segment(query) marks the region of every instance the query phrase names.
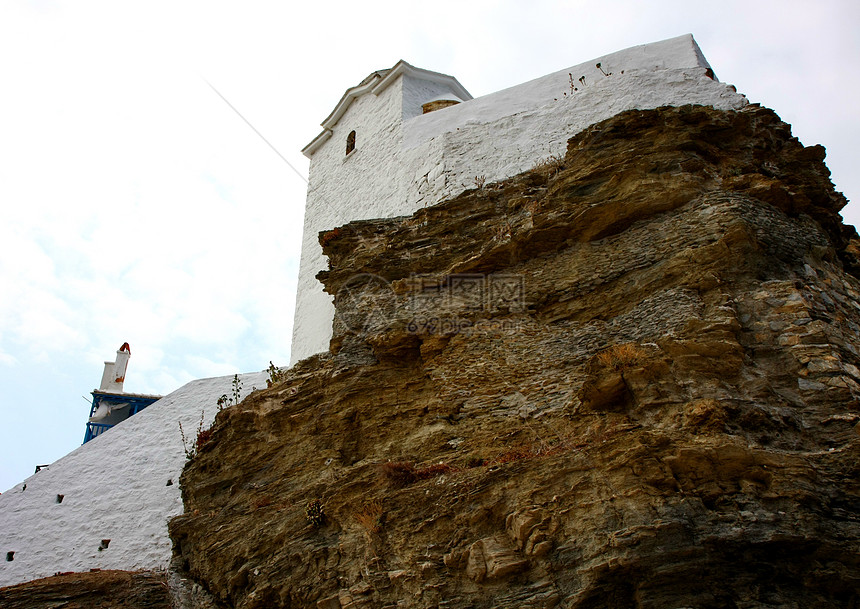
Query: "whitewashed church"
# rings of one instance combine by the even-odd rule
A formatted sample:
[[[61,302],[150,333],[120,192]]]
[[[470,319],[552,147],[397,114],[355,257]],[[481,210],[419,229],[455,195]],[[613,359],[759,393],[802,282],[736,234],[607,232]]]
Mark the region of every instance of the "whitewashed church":
[[[593,124],[630,109],[650,109],[666,105],[702,104],[724,109],[739,109],[748,103],[733,87],[716,81],[713,72],[691,34],[659,42],[638,46],[580,64],[495,93],[474,99],[454,77],[413,67],[402,60],[389,70],[373,72],[358,85],[347,90],[331,114],[322,123],[323,130],[302,152],[311,159],[292,347],[292,363],[328,349],[334,310],[331,296],[324,293],[315,275],[326,266],[318,240],[319,233],[355,220],[406,215],[475,187],[476,176],[490,183],[519,174],[552,155],[563,155],[569,138]]]

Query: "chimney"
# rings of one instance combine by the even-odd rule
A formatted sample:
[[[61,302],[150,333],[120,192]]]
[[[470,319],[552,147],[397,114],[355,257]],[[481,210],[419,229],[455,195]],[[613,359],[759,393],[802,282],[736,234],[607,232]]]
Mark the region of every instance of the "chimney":
[[[128,343],[124,343],[117,352],[115,362],[105,362],[105,366],[101,383],[99,390],[112,393],[123,393],[123,384],[130,355],[130,348]]]

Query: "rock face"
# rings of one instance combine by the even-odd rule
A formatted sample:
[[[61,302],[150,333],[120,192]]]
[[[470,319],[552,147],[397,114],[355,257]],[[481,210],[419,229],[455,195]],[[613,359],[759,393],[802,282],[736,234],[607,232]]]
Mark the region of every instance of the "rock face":
[[[7,609],[171,609],[172,605],[165,575],[156,573],[109,570],[59,575],[0,589],[0,607]]]
[[[860,582],[860,291],[855,233],[837,215],[846,200],[831,185],[822,147],[803,147],[773,112],[754,106],[738,112],[690,107],[625,112],[572,138],[567,153],[505,183],[486,185],[405,218],[353,223],[320,235],[331,269],[319,275],[337,305],[331,353],[302,361],[277,383],[218,414],[211,439],[185,469],[181,481],[186,511],[170,525],[178,561],[223,607],[430,607],[590,608],[857,607]]]

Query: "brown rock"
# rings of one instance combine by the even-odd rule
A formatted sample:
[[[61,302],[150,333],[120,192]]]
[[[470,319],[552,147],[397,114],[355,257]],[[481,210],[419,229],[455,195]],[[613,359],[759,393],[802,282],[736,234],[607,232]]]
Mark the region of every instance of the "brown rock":
[[[507,537],[499,534],[476,541],[470,548],[466,570],[467,577],[479,583],[485,579],[500,579],[523,570],[527,567],[527,561],[518,556],[510,545],[510,541]]]
[[[640,607],[851,607],[860,605],[860,438],[856,428],[860,410],[860,287],[857,237],[837,216],[846,200],[832,188],[820,148],[805,149],[773,112],[757,107],[734,113],[686,106],[621,114],[572,138],[564,161],[463,195],[405,218],[354,222],[324,241],[331,269],[319,275],[331,295],[360,273],[385,279],[337,304],[332,352],[298,363],[279,386],[263,390],[218,414],[210,448],[192,460],[181,477],[186,513],[169,524],[178,557],[225,607],[314,607],[349,590],[350,602],[369,607]],[[316,498],[325,506],[326,524],[316,529],[307,523],[303,507]],[[378,531],[368,536],[359,516],[366,505],[381,505]],[[348,321],[366,315],[365,307],[388,316],[358,333]],[[412,473],[397,483],[385,475],[385,463],[398,463]],[[361,581],[373,587],[360,595],[352,588]]]
[[[172,604],[164,574],[110,570],[58,575],[0,589],[0,607],[5,609],[172,609]]]

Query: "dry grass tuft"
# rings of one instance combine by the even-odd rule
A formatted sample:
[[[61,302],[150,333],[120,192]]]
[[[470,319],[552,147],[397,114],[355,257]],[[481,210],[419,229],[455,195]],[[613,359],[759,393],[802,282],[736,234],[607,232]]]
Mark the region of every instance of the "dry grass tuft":
[[[364,505],[362,511],[355,513],[354,517],[357,523],[370,535],[378,533],[382,530],[383,524],[383,507],[381,502],[377,500],[372,500]]]
[[[413,483],[417,480],[414,464],[410,462],[386,462],[380,466],[380,472],[382,476],[391,486],[400,487]]]
[[[431,465],[426,467],[418,468],[411,462],[386,462],[380,466],[380,472],[382,476],[392,487],[399,488],[418,481],[433,478],[456,470],[452,466],[442,463]]]
[[[641,363],[646,359],[646,353],[634,343],[625,343],[612,346],[597,354],[593,361],[599,366],[603,368],[609,368],[618,371],[624,370]]]
[[[535,165],[531,170],[540,173],[545,174],[549,177],[553,177],[564,168],[564,163],[565,157],[561,154],[549,156],[535,164]]]

